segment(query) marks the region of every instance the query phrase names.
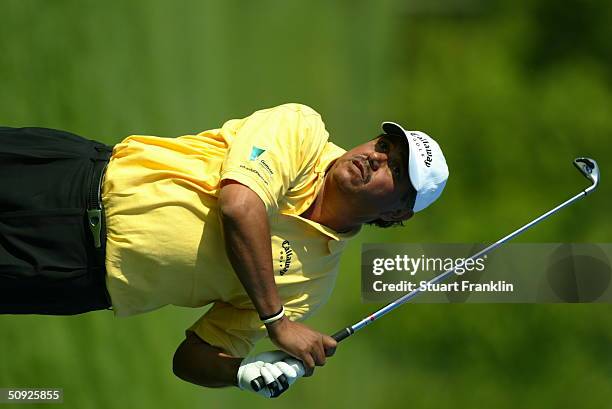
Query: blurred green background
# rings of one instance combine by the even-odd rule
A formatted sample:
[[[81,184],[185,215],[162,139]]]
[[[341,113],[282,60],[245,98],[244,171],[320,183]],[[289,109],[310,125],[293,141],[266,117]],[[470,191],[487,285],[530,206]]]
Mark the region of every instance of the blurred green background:
[[[442,200],[401,228],[382,230],[368,228],[349,246],[332,300],[310,322],[315,328],[330,333],[357,320],[378,306],[360,304],[359,249],[363,242],[491,242],[577,192],[588,184],[570,165],[576,155],[596,157],[604,174],[599,191],[519,238],[524,242],[611,242],[612,229],[608,211],[611,189],[606,172],[612,169],[612,24],[612,2],[591,0],[483,1],[474,0],[364,1],[92,1],[1,0],[0,5],[0,125],[41,126],[64,129],[112,144],[133,133],[175,136],[218,127],[226,120],[245,116],[258,109],[288,102],[308,103],[322,114],[333,141],[347,149],[376,135],[382,120],[393,120],[433,135],[443,147],[452,173]],[[172,355],[188,327],[203,311],[170,307],[134,318],[116,319],[107,311],[74,317],[0,316],[0,387],[64,387],[64,408],[75,408],[312,407],[389,408],[603,408],[612,405],[612,305],[407,305],[341,345],[333,358],[311,378],[298,382],[283,398],[270,402],[232,388],[208,390],[177,380],[171,370]]]

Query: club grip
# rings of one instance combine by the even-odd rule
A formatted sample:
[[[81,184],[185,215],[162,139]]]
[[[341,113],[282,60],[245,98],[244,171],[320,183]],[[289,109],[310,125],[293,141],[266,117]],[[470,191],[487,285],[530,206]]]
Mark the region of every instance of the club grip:
[[[352,335],[353,331],[349,328],[345,328],[341,330],[332,335],[332,339],[333,338],[338,342],[339,342]]]
[[[263,377],[258,377],[258,378],[251,380],[250,384],[253,389],[257,392],[261,390],[265,385]]]
[[[339,331],[332,335],[332,339],[333,337],[338,343],[353,334],[353,331],[348,327]],[[265,385],[263,377],[259,377],[251,381],[251,387],[256,391],[261,390]]]

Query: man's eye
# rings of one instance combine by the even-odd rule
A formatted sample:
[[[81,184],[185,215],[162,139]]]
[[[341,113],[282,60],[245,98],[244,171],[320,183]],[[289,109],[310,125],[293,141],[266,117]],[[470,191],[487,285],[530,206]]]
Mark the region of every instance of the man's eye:
[[[387,151],[388,147],[388,144],[384,141],[380,140],[378,143],[379,148],[383,151]]]

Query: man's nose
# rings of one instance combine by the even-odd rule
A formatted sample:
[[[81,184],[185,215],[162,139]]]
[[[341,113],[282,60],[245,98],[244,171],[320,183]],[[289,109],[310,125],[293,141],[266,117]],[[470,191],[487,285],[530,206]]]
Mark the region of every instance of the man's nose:
[[[374,152],[369,155],[369,164],[373,171],[376,171],[382,164],[386,162],[388,158],[386,154],[384,153],[378,152]]]

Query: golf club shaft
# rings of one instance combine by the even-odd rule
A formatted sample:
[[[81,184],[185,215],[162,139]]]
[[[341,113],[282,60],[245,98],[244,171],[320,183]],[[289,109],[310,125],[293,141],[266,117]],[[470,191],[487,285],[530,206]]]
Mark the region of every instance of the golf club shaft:
[[[593,159],[585,157],[579,157],[574,160],[573,164],[592,184],[586,189],[552,209],[538,217],[463,261],[450,270],[444,272],[430,280],[427,284],[432,284],[440,282],[451,274],[459,267],[465,264],[466,261],[475,259],[484,255],[527,230],[560,210],[592,192],[598,185],[600,176],[599,169],[596,162]],[[338,342],[340,342],[377,319],[383,316],[413,298],[420,293],[419,287],[382,308],[350,327],[344,328],[331,336]],[[266,385],[262,375],[251,381],[251,385],[254,390],[258,391]]]
[[[563,208],[584,197],[594,189],[593,185],[550,210],[480,251],[465,260],[454,268],[446,271],[431,279],[427,284],[432,284],[440,282],[451,274],[459,267],[469,260],[478,258],[488,253],[508,241],[522,233]],[[402,305],[421,293],[420,286],[414,290],[390,303],[353,325],[345,328],[331,335],[338,342],[340,342],[366,326]],[[264,385],[264,380],[260,377],[250,382],[254,390],[259,391]]]
[[[508,241],[521,234],[525,231],[534,226],[563,208],[584,197],[592,190],[592,186],[583,191],[550,210],[480,251],[465,260],[451,269],[446,271],[431,279],[426,285],[433,284],[440,282],[451,274],[459,267],[463,265],[466,261],[480,257],[488,253]],[[414,290],[392,302],[353,325],[345,328],[331,335],[338,342],[340,342],[369,324],[380,318],[418,295],[421,291],[419,286]]]

